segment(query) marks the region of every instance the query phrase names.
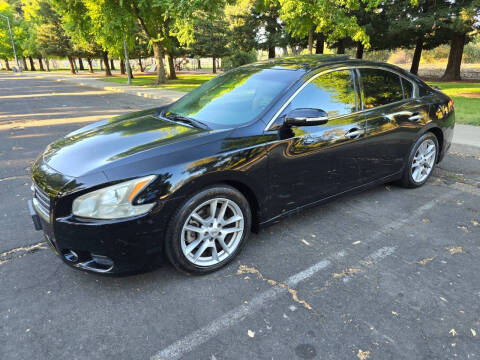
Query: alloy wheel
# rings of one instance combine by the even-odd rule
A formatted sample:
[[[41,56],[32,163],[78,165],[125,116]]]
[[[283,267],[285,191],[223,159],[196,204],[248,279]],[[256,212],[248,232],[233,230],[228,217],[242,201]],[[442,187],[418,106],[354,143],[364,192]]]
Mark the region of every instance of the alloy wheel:
[[[213,198],[201,204],[193,210],[184,223],[181,234],[181,246],[183,254],[189,262],[197,266],[203,267],[207,267],[215,265],[223,261],[229,257],[234,253],[241,241],[244,230],[244,216],[240,208],[234,201],[224,198]]]
[[[427,139],[421,143],[416,152],[413,159],[411,169],[412,179],[417,183],[421,183],[427,179],[431,172],[433,168],[435,162],[437,149],[434,141],[430,139]]]

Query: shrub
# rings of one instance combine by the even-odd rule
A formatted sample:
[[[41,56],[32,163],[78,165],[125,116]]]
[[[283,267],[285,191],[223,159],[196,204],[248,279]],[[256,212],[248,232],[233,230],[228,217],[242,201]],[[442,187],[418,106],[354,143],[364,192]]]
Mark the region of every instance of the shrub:
[[[243,65],[254,62],[257,60],[256,52],[252,51],[248,52],[240,50],[236,50],[238,51],[233,51],[232,55],[229,56],[222,59],[223,69],[227,70]]]

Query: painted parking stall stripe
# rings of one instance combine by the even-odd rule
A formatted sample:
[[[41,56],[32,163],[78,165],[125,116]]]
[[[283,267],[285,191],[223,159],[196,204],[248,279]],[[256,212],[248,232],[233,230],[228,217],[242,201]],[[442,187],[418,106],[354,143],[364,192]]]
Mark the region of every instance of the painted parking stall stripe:
[[[223,330],[229,328],[243,320],[244,317],[252,314],[264,307],[267,303],[275,301],[278,297],[288,292],[286,288],[278,287],[273,287],[263,292],[248,302],[248,304],[243,304],[231,310],[207,325],[174,342],[151,357],[151,360],[178,359],[213,338]],[[455,192],[448,192],[426,203],[412,212],[409,216],[395,220],[383,226],[363,242],[367,243],[372,242],[398,229],[416,219],[425,212],[433,208],[437,203],[451,199],[455,196]],[[285,282],[290,288],[308,279],[329,267],[333,261],[342,258],[346,255],[347,250],[342,250],[337,252],[304,270],[291,276]],[[378,249],[368,256],[377,262],[394,253],[396,247],[383,247]]]

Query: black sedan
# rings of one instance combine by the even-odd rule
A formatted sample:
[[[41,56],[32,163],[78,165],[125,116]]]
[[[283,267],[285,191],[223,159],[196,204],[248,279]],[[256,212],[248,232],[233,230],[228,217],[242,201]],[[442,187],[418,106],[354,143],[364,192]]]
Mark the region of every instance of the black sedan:
[[[29,204],[36,229],[42,229],[51,248],[67,263],[75,267],[101,273],[125,273],[139,270],[161,260],[164,253],[177,269],[191,273],[207,273],[218,269],[232,260],[246,243],[249,233],[307,207],[330,201],[342,195],[392,181],[411,188],[423,185],[450,147],[455,122],[453,101],[418,78],[394,66],[339,57],[296,57],[252,64],[235,69],[215,78],[168,106],[101,121],[82,128],[49,145],[34,164],[32,172],[34,197]]]

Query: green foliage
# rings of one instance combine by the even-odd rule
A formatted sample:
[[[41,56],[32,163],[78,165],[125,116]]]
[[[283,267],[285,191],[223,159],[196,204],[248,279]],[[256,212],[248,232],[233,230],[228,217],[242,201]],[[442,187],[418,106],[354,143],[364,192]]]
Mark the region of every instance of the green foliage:
[[[257,61],[257,56],[255,51],[234,50],[231,55],[222,59],[223,69],[228,70],[243,65],[251,63]]]
[[[347,1],[341,0],[278,0],[281,6],[280,11],[280,17],[286,24],[287,30],[297,37],[306,37],[312,29],[314,32],[324,34],[329,42],[349,37],[355,41],[360,42],[368,48],[370,45],[370,39],[365,30],[365,28],[359,25],[356,16],[352,15],[349,11],[359,10],[361,3],[366,4],[369,9],[374,7],[378,4],[378,0],[351,0]]]
[[[213,57],[220,58],[229,54],[229,49],[227,48],[229,33],[228,24],[221,15],[216,16],[203,12],[197,12],[195,15],[195,19],[193,23],[194,35],[194,41],[191,47],[192,54],[202,57]]]

